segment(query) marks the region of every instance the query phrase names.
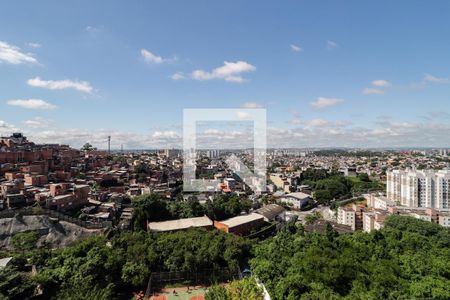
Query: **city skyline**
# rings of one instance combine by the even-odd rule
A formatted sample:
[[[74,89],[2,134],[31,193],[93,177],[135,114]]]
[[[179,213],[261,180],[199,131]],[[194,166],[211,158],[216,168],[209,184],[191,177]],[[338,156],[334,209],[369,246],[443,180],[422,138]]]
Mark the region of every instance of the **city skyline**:
[[[275,2],[237,2],[218,3],[170,1],[111,4],[105,1],[64,4],[53,1],[23,4],[20,0],[0,11],[0,78],[2,85],[0,103],[0,136],[19,131],[38,143],[60,143],[78,147],[88,142],[99,148],[106,148],[107,136],[112,136],[112,149],[182,148],[182,115],[185,108],[267,108],[268,148],[339,147],[379,148],[418,147],[450,148],[450,114],[448,103],[450,84],[449,36],[450,32],[449,2],[437,1],[425,6],[418,1],[363,3],[357,1],[320,3],[289,1],[281,5]],[[212,126],[200,132],[215,146],[226,138],[239,142],[247,132],[245,128]]]

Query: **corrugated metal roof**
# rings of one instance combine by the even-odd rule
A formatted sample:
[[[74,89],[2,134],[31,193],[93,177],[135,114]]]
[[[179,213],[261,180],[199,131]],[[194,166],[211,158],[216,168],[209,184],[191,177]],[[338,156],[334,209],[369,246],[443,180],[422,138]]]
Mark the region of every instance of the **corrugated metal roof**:
[[[148,222],[148,229],[152,231],[172,231],[186,229],[192,227],[203,227],[212,226],[213,222],[206,216],[201,217],[191,218],[172,220],[160,222]]]

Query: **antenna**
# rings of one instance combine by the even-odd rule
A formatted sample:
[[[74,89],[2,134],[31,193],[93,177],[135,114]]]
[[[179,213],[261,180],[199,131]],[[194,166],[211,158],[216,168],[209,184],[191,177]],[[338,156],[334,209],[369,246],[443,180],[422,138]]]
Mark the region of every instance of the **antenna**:
[[[110,149],[111,136],[108,136],[108,154],[110,154],[110,153],[111,147]]]

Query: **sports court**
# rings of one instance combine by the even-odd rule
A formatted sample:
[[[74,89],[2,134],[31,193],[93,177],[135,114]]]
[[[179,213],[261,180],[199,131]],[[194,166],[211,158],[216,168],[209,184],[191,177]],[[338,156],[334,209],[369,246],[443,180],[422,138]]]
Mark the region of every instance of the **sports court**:
[[[166,288],[163,289],[159,292],[153,294],[150,298],[150,300],[205,300],[204,295],[206,291],[206,287],[200,286],[192,287],[191,285],[189,288],[189,291],[187,285],[186,287]]]

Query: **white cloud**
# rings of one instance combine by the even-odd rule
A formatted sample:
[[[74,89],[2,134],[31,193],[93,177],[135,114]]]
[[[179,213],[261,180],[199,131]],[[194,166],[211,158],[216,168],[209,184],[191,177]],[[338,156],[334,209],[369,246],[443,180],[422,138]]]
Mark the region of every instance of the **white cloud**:
[[[296,45],[292,44],[291,43],[290,47],[292,51],[297,52],[301,52],[303,49],[300,47]]]
[[[238,118],[241,120],[246,120],[251,118],[249,117],[251,117],[249,113],[243,111],[239,111],[236,113]]]
[[[21,52],[20,48],[2,41],[0,41],[0,63],[4,62],[12,64],[21,64],[28,63],[35,64],[39,62],[33,57],[33,55],[34,54]]]
[[[181,72],[177,72],[170,77],[174,80],[180,80],[185,79],[185,77],[183,73]]]
[[[14,132],[19,132],[20,130],[13,125],[6,122],[7,121],[0,120],[0,135],[9,135],[13,133]]]
[[[92,35],[95,35],[101,32],[104,28],[104,26],[102,25],[100,26],[87,26],[85,27],[85,31]]]
[[[151,64],[158,64],[174,62],[176,59],[176,57],[172,58],[164,58],[153,53],[145,49],[141,49],[140,51],[141,55],[146,63]]]
[[[327,40],[326,46],[328,50],[332,50],[339,47],[339,46],[336,42],[329,40]]]
[[[256,67],[244,61],[230,62],[225,61],[223,66],[216,68],[209,72],[202,70],[196,70],[192,72],[191,77],[196,80],[202,80],[200,81],[208,80],[219,79],[231,82],[235,82],[240,83],[244,81],[244,78],[240,75],[243,73],[252,72],[256,70]]]
[[[160,139],[173,138],[177,138],[179,137],[177,133],[174,131],[155,131],[152,136],[153,138]]]
[[[384,94],[385,92],[384,90],[372,88],[366,88],[363,90],[363,94]]]
[[[93,93],[93,88],[89,82],[85,81],[81,81],[75,80],[76,81],[68,80],[43,80],[38,77],[27,80],[27,84],[31,86],[36,87],[44,88],[52,90],[73,89],[81,92],[88,93]]]
[[[9,128],[10,126],[6,121],[0,120],[0,128]]]
[[[31,42],[26,44],[28,45],[28,46],[32,48],[40,48],[43,46],[39,43],[35,43]]]
[[[303,121],[299,118],[293,118],[290,122],[290,124],[297,125],[299,125],[303,123]]]
[[[380,87],[387,87],[391,86],[391,85],[388,81],[384,80],[374,80],[372,83],[373,86]]]
[[[221,130],[209,128],[204,130],[203,133],[198,136],[199,139],[203,139],[212,137],[222,139],[230,139],[243,136],[247,134],[249,134],[241,131],[235,130]]]
[[[36,117],[34,118],[29,120],[23,121],[25,122],[23,123],[32,128],[38,129],[39,128],[45,128],[49,127],[50,123],[50,121],[46,119],[40,117]]]
[[[13,132],[19,131],[15,126],[6,122],[7,121],[0,120],[0,134],[9,134]]]
[[[206,129],[205,131],[204,129],[204,134],[207,135],[217,135],[221,133],[219,130],[215,129]]]
[[[57,106],[40,99],[26,99],[28,100],[20,99],[16,99],[12,100],[8,100],[7,103],[8,105],[21,107],[23,108],[30,109],[51,110],[57,108]]]
[[[318,99],[310,103],[314,108],[319,109],[323,109],[329,107],[335,106],[343,102],[345,100],[334,98],[329,98],[319,97]]]
[[[247,108],[252,109],[259,108],[263,108],[264,106],[258,103],[254,102],[246,102],[241,105],[241,108]]]
[[[330,123],[326,120],[322,119],[311,119],[313,120],[304,121],[304,124],[308,127],[322,127],[327,125]]]
[[[344,120],[338,121],[323,119],[314,119],[301,121],[293,128],[285,128],[267,127],[267,135],[268,148],[283,148],[296,147],[301,148],[330,147],[350,147],[369,148],[380,147],[384,148],[403,147],[417,147],[423,145],[442,148],[448,147],[450,143],[450,125],[447,119],[438,120],[434,118],[429,120],[414,122],[395,121],[388,119],[381,119],[365,127]],[[68,144],[77,148],[88,142],[101,149],[107,149],[107,136],[112,136],[112,149],[120,149],[122,143],[126,149],[182,148],[182,139],[179,132],[168,129],[163,129],[145,134],[140,134],[109,129],[93,129],[59,128],[52,123],[47,129],[40,127],[38,123],[28,122],[21,129],[0,119],[0,134],[8,135],[14,132],[22,132],[32,141],[38,143],[53,143]],[[240,126],[234,129],[227,127],[213,127],[209,126],[198,130],[197,143],[197,149],[226,149],[251,147],[253,140],[252,126]],[[37,125],[34,129],[33,125]]]
[[[439,84],[450,84],[450,79],[448,78],[442,78],[436,77],[432,75],[428,74],[425,74],[424,79],[425,82],[429,82]]]
[[[375,80],[371,82],[371,83],[373,87],[371,88],[366,88],[363,90],[363,94],[370,95],[379,94],[383,94],[386,92],[386,88],[390,87],[391,85],[391,83],[385,80],[381,79],[377,80]]]

